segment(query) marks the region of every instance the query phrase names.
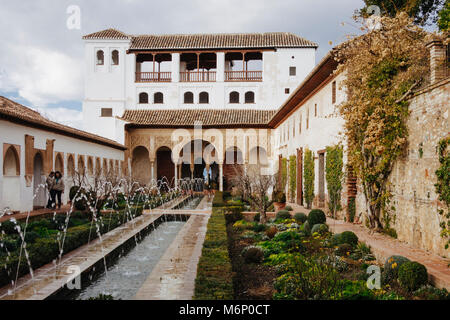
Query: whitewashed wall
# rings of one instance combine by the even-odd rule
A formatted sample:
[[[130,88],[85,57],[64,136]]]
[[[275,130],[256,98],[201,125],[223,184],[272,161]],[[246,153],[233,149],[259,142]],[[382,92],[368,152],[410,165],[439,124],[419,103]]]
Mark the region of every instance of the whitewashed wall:
[[[46,139],[55,139],[54,146],[54,152],[71,153],[75,155],[74,159],[76,170],[78,155],[91,156],[123,161],[125,153],[121,150],[90,142],[46,131],[12,123],[8,121],[0,120],[0,145],[2,149],[4,143],[18,145],[20,146],[20,177],[3,177],[3,157],[0,157],[0,190],[0,210],[7,206],[16,211],[27,211],[33,209],[33,197],[34,193],[33,186],[34,180],[28,188],[25,182],[25,134],[34,136],[34,147],[38,149],[46,149]],[[65,179],[66,188],[63,201],[66,202],[68,198],[68,190],[71,184],[71,179],[66,176]],[[64,160],[64,171],[67,175],[67,158],[65,155]],[[55,154],[52,161],[55,161]],[[87,166],[87,159],[84,164]]]

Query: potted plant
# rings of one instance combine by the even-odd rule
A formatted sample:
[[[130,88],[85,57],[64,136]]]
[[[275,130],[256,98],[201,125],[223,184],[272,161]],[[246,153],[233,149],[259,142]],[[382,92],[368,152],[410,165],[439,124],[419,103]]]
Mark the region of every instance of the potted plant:
[[[273,203],[276,212],[282,209],[286,206],[286,196],[284,192],[280,191],[277,191],[273,193],[272,197],[274,202]]]

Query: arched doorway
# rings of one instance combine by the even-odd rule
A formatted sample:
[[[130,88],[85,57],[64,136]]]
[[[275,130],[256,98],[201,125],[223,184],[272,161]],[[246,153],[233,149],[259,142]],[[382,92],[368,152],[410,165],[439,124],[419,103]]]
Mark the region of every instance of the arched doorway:
[[[43,170],[43,160],[42,156],[40,152],[37,152],[34,158],[33,165],[33,184],[34,194],[33,207],[34,209],[43,208],[46,202],[46,191],[43,185],[45,182],[45,178]]]
[[[157,176],[157,180],[166,182],[171,187],[173,187],[174,173],[175,168],[174,164],[172,160],[172,153],[170,148],[163,146],[158,149],[156,153]]]
[[[58,171],[63,175],[64,175],[64,164],[62,156],[58,153],[55,160],[55,172]]]
[[[3,190],[2,205],[0,206],[0,210],[6,207],[13,211],[20,209],[20,160],[19,155],[14,147],[15,146],[10,146],[7,150],[4,157],[3,164]]]
[[[149,183],[151,179],[151,168],[148,149],[142,146],[138,146],[133,150],[131,166],[133,180],[138,182],[143,185],[145,185]]]
[[[237,147],[231,147],[226,150],[225,155],[223,168],[224,184],[224,190],[230,190],[232,186],[232,182],[236,175],[242,170],[242,166],[244,162],[243,157],[241,150]]]

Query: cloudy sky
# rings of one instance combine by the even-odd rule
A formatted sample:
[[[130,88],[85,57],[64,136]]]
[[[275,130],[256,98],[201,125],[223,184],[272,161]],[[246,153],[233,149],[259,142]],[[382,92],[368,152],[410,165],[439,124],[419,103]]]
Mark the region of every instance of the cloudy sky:
[[[81,128],[81,102],[83,98],[83,46],[82,35],[112,27],[131,34],[210,33],[251,32],[292,32],[319,44],[316,62],[320,60],[331,47],[330,40],[334,45],[344,40],[346,35],[358,32],[351,19],[354,10],[362,6],[363,0],[166,0],[162,1],[146,0],[11,0],[1,0],[0,5],[0,38],[2,42],[0,49],[0,94],[36,109],[51,119]],[[68,8],[76,4],[81,10],[81,30],[67,29]]]

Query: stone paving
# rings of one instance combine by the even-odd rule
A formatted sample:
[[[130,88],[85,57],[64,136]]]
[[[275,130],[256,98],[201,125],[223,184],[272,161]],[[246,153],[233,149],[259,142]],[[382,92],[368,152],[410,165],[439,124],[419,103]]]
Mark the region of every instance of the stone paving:
[[[413,261],[416,261],[424,265],[427,269],[431,283],[440,288],[445,288],[450,291],[450,260],[439,256],[421,249],[415,248],[397,239],[391,237],[368,229],[360,224],[347,223],[341,220],[337,220],[327,217],[327,222],[332,232],[337,233],[345,231],[352,231],[358,236],[359,240],[364,242],[371,247],[373,253],[379,262],[383,263],[389,257],[393,255],[402,255]],[[289,203],[293,208],[295,212],[303,212],[308,213],[310,210],[298,205]]]
[[[66,271],[71,266],[78,266],[81,272],[89,269],[104,257],[110,253],[129,239],[136,235],[157,219],[161,214],[153,214],[152,210],[146,210],[144,214],[125,224],[103,235],[102,236],[102,241],[98,238],[64,255],[57,267],[53,262],[46,265],[33,271],[34,277],[29,274],[18,279],[15,290],[12,291],[13,287],[10,285],[0,288],[0,300],[41,300],[47,298],[57,291],[67,283],[74,279],[74,275]],[[170,208],[181,202],[185,198],[180,198],[169,202],[157,209]]]
[[[180,231],[177,236],[153,270],[135,296],[135,300],[187,300],[192,299],[194,292],[197,267],[206,233],[207,225],[211,212],[211,199],[205,197],[195,210],[172,210],[165,213],[181,213],[190,214],[190,218]]]

